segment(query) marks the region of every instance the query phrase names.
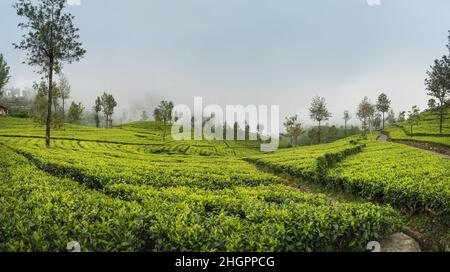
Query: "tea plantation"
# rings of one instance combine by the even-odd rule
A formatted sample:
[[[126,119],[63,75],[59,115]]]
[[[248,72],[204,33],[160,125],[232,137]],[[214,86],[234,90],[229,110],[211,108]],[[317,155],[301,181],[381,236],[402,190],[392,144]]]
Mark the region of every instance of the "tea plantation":
[[[364,138],[356,136],[332,143],[315,146],[284,149],[268,154],[259,153],[258,142],[194,141],[177,142],[169,139],[163,142],[158,124],[151,122],[138,122],[106,130],[66,124],[65,130],[55,131],[51,149],[44,149],[44,129],[27,120],[0,117],[0,251],[66,251],[66,244],[72,241],[79,242],[83,251],[365,251],[368,241],[379,240],[400,228],[407,209],[408,215],[432,213],[443,225],[448,222],[450,211],[450,162],[446,158],[399,144],[378,142],[375,136]],[[287,186],[279,173],[307,180],[353,194],[358,200],[335,200],[325,194],[308,192]]]

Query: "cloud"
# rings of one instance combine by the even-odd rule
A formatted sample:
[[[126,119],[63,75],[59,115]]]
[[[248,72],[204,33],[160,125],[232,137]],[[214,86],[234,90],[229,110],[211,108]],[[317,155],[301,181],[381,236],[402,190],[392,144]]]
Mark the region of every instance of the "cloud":
[[[381,4],[381,0],[366,0],[368,5],[371,6],[381,6],[382,2]]]
[[[70,5],[74,5],[78,6],[81,5],[81,0],[67,0],[67,4]]]

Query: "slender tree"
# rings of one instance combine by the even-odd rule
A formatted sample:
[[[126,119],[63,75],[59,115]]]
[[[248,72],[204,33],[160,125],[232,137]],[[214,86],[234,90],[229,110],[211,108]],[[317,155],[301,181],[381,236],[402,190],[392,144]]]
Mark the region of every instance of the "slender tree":
[[[73,25],[74,16],[69,13],[65,13],[66,4],[66,0],[40,0],[34,4],[29,0],[19,0],[13,7],[16,9],[17,15],[24,18],[24,22],[19,23],[18,27],[27,32],[23,36],[23,40],[18,44],[14,44],[16,49],[27,51],[27,63],[31,66],[39,67],[38,72],[48,79],[48,101],[46,124],[46,147],[50,147],[50,134],[52,118],[53,79],[54,73],[60,74],[64,62],[69,63],[80,60],[86,52],[79,41],[78,29]]]
[[[106,128],[111,128],[112,126],[112,115],[114,114],[114,110],[117,105],[117,103],[113,96],[110,94],[104,93],[101,97],[101,103],[104,115],[105,115],[106,119]]]
[[[96,127],[99,128],[100,126],[100,113],[102,110],[102,101],[100,97],[97,97],[96,101],[95,102],[94,110],[95,114],[94,118],[95,118]]]
[[[370,132],[371,134],[372,130],[372,122],[374,118],[375,112],[375,107],[366,96],[361,103],[360,103],[358,108],[357,117],[361,120],[364,133]]]
[[[347,129],[348,122],[351,120],[352,116],[351,116],[349,111],[345,111],[344,113],[344,117],[343,118],[345,122],[345,136],[349,135],[348,134]]]
[[[385,112],[386,114],[389,110],[391,106],[391,102],[388,98],[386,94],[382,93],[378,98],[378,100],[376,106],[377,110],[382,113],[382,128],[384,131],[385,127]]]
[[[174,103],[166,101],[161,101],[157,108],[154,111],[154,116],[156,121],[158,122],[162,122],[163,124],[163,140],[167,139],[166,138],[167,125],[172,121],[172,111],[174,107]]]
[[[59,92],[59,97],[61,98],[62,104],[62,117],[64,121],[65,119],[65,104],[66,100],[70,98],[71,87],[69,82],[67,78],[66,78],[64,74],[61,74],[58,86]]]
[[[6,85],[8,82],[10,78],[9,73],[10,68],[7,64],[2,54],[0,54],[0,97],[4,96],[3,95],[3,89]]]
[[[321,143],[321,125],[323,121],[328,121],[330,117],[332,117],[331,113],[328,111],[326,102],[325,98],[316,96],[313,100],[310,109],[310,116],[312,120],[318,122],[318,142]]]
[[[298,120],[298,115],[297,115],[290,117],[286,117],[286,121],[283,125],[285,126],[287,133],[287,134],[290,138],[291,142],[291,146],[296,146],[298,143],[298,138],[304,131],[302,127],[300,122]]]
[[[410,133],[413,134],[413,126],[418,125],[420,121],[420,109],[417,107],[419,106],[413,106],[411,111],[408,112],[408,117],[409,115],[408,121],[407,119],[409,126],[410,124]]]

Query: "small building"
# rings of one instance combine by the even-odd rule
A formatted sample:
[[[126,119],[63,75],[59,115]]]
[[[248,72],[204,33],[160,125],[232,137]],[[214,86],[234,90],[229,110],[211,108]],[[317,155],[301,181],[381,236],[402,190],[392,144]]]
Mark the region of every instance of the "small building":
[[[8,114],[9,110],[6,106],[2,105],[0,105],[0,116],[3,116]]]

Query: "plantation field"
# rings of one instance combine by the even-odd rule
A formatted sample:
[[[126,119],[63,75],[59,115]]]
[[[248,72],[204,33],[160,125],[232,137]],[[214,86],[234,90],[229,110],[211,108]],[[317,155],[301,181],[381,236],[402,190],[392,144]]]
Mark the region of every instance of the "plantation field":
[[[126,145],[144,146],[146,151],[154,153],[179,154],[198,154],[203,156],[220,155],[231,155],[253,153],[258,153],[259,149],[258,143],[249,141],[243,143],[231,141],[214,141],[210,142],[200,141],[189,141],[177,142],[170,138],[170,130],[165,141],[162,137],[162,125],[155,122],[135,122],[108,129],[99,129],[80,125],[66,124],[64,129],[56,130],[52,130],[52,137],[55,139],[75,140],[80,142],[111,143]],[[41,125],[37,125],[30,119],[8,118],[0,118],[0,136],[4,137],[19,138],[24,137],[41,139],[45,138],[45,127]]]
[[[411,135],[411,130],[410,125],[406,122],[386,128],[385,132],[388,132],[391,139],[396,140],[409,140],[428,143],[433,143],[450,147],[450,110],[448,110],[443,124],[443,130],[441,135],[439,132],[439,121],[437,113],[428,111],[420,114],[420,120],[418,125],[413,126],[413,132]]]
[[[377,141],[375,136],[371,136],[367,139],[360,139],[356,137],[339,141],[334,143],[310,147],[302,147],[290,150],[283,150],[270,154],[251,157],[247,160],[256,162],[277,172],[284,172],[300,178],[315,180],[316,182],[360,196],[372,201],[390,204],[401,209],[406,209],[412,214],[418,212],[431,213],[436,215],[445,222],[450,221],[450,160],[427,151],[420,150],[400,144]]]
[[[300,147],[281,150],[271,154],[259,154],[259,155],[246,158],[247,160],[257,164],[271,168],[271,169],[281,173],[286,173],[306,179],[312,179],[317,178],[320,173],[324,170],[345,157],[361,151],[364,146],[362,139],[358,136],[353,136],[353,137],[337,141],[333,143],[325,144],[314,146]]]
[[[0,218],[0,251],[65,251],[68,241],[79,241],[83,251],[365,251],[368,242],[381,239],[401,226],[402,213],[431,213],[441,222],[447,222],[450,209],[450,163],[446,158],[398,144],[378,142],[374,136],[366,138],[355,136],[328,144],[279,150],[268,154],[261,153],[256,142],[214,141],[162,141],[160,126],[152,122],[137,122],[107,130],[81,126],[67,125],[64,131],[56,131],[50,150],[44,148],[43,130],[27,120],[0,118]],[[285,180],[275,173],[288,174],[329,187],[338,188],[360,198],[356,201],[331,199],[328,195],[303,191],[285,185]],[[261,168],[271,169],[274,173],[270,173]]]
[[[422,212],[431,212],[446,221],[450,221],[450,160],[427,151],[411,148],[401,144],[371,141],[367,145],[363,152],[347,158],[336,167],[329,171],[327,180],[342,187],[345,191],[354,192],[375,201],[388,203],[407,210],[411,213]]]
[[[55,140],[51,150],[42,149],[43,139],[3,137],[1,141],[1,193],[2,239],[0,243],[0,250],[13,251],[63,251],[68,241],[79,241],[83,250],[96,251],[305,251],[330,250],[364,250],[367,240],[376,239],[387,232],[395,225],[397,213],[390,208],[367,203],[363,204],[330,202],[324,195],[307,194],[283,185],[278,177],[258,171],[256,167],[234,156],[206,156],[187,154],[169,154],[148,152],[143,146],[88,142],[71,140]]]

